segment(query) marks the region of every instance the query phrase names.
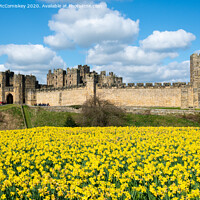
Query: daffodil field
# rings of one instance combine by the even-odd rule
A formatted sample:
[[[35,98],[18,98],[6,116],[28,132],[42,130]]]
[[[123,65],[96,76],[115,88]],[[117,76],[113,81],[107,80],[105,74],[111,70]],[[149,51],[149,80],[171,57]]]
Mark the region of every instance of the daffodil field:
[[[0,198],[5,199],[101,199],[109,200],[117,199],[189,199],[200,199],[200,128],[182,128],[126,127],[88,128],[64,128],[44,127],[30,129],[6,131],[0,131]]]

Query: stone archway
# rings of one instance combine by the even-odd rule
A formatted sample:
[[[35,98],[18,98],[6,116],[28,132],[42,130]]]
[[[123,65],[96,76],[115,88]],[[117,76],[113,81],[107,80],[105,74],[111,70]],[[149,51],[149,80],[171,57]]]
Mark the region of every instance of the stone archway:
[[[7,104],[13,104],[13,95],[12,94],[8,94],[7,97]]]

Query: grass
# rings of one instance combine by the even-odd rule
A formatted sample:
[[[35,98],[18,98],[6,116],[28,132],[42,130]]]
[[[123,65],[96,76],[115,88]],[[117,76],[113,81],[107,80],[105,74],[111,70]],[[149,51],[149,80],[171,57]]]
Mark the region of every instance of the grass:
[[[20,105],[11,104],[7,104],[9,105],[0,106],[0,111],[2,114],[7,116],[8,117],[4,118],[3,122],[6,123],[6,128],[9,129],[12,127],[13,128],[17,128],[15,129],[19,128],[21,128],[19,129],[24,128],[24,123],[22,114]],[[4,126],[2,125],[0,124],[0,126]],[[12,124],[15,123],[14,125]]]
[[[165,116],[151,115],[141,115],[131,114],[127,114],[126,116],[126,120],[127,126],[136,126],[140,127],[143,126],[145,127],[150,126],[157,127],[161,126],[170,127],[170,126],[175,127],[199,127],[200,125],[200,123],[199,123],[193,119],[191,119],[191,120],[184,116],[175,116],[169,115]],[[198,119],[198,116],[197,117]]]
[[[14,108],[15,109],[16,108],[20,108],[20,105],[12,104],[8,104],[6,105],[0,106],[0,111],[4,111]]]
[[[26,106],[22,106],[22,108],[24,112],[24,116],[26,121],[27,127],[28,128],[32,128],[33,127],[31,121],[31,116],[32,118],[31,113],[29,110],[29,107],[25,105]]]
[[[200,125],[200,115],[177,116],[167,115],[168,116],[148,115],[138,115],[129,113],[125,115],[127,116],[126,117],[124,126],[134,126],[141,127],[141,126],[145,127],[150,126],[157,127],[162,126],[169,127],[199,127]],[[28,128],[34,127],[51,126],[60,127],[64,127],[67,119],[67,116],[71,115],[74,120],[77,123],[79,120],[80,122],[81,114],[64,112],[58,112],[48,111],[42,108],[31,108],[27,106],[23,106],[25,117],[27,124]],[[18,121],[20,122],[18,126],[21,128],[22,127],[23,119],[20,107],[19,105],[6,105],[4,106],[0,106],[0,112],[6,112],[10,113],[13,117],[19,119]]]
[[[78,117],[78,114],[75,113],[61,112],[48,111],[42,108],[31,108],[27,107],[27,112],[29,112],[29,116],[31,116],[31,121],[32,127],[50,126],[63,127],[64,127],[66,121],[68,116],[71,115],[74,120],[77,121]]]
[[[15,116],[13,117],[18,117],[22,118],[22,115],[20,105],[10,104],[3,106],[0,107],[0,112],[2,112],[7,111],[13,115]]]
[[[157,127],[161,126],[170,127],[199,127],[200,123],[197,122],[198,120],[195,121],[194,117],[190,119],[185,116],[175,116],[169,115],[165,116],[151,115],[138,115],[129,113],[125,115],[127,116],[126,117],[124,126],[136,126],[140,127],[143,126],[145,127],[150,126]],[[80,121],[81,115],[81,114],[62,112],[52,112],[45,110],[41,108],[37,109],[33,109],[29,108],[31,111],[33,117],[32,119],[32,123],[34,127],[43,126],[50,126],[63,127],[66,121],[68,115],[71,115],[73,119],[77,122]],[[195,117],[198,118],[198,116]]]

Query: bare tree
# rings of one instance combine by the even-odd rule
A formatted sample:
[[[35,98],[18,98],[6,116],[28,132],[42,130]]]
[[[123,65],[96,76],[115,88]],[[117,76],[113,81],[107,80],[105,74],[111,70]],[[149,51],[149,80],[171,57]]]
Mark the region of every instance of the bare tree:
[[[110,126],[123,126],[124,122],[125,114],[124,110],[114,105],[110,102],[106,100],[103,100],[97,97],[95,99],[94,97],[89,99],[83,104],[82,109],[82,118],[83,116],[82,122],[83,126],[103,126],[101,127]]]

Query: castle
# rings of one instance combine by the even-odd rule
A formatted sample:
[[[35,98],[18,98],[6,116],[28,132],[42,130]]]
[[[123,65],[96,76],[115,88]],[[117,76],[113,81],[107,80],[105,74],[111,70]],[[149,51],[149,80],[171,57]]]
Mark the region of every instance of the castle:
[[[89,66],[85,65],[78,65],[78,68],[66,69],[68,70],[58,69],[53,71],[49,70],[47,77],[47,84],[45,85],[39,84],[35,76],[31,75],[14,74],[14,72],[8,71],[4,72],[0,72],[0,102],[5,102],[9,104],[15,103],[16,104],[22,104],[33,105],[41,103],[48,104],[52,106],[58,106],[81,105],[89,98],[92,96],[97,96],[103,99],[109,100],[116,105],[121,106],[132,106],[155,107],[170,107],[193,108],[200,108],[200,54],[192,54],[190,57],[190,82],[186,84],[185,82],[172,83],[136,83],[138,84],[130,83],[127,85],[123,82],[122,77],[118,77],[111,71],[107,77],[105,70],[99,74],[95,71],[91,72]]]

